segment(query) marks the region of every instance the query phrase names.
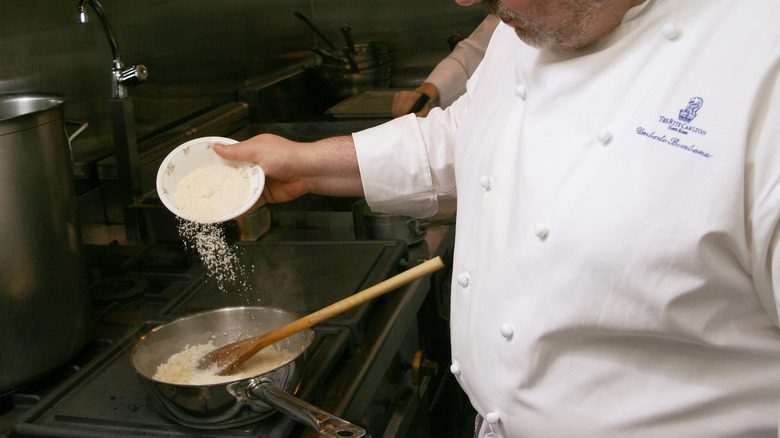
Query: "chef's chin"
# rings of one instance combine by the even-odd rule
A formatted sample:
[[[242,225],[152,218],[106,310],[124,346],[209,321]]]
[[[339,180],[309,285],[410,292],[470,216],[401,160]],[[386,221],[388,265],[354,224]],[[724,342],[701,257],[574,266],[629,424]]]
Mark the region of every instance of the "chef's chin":
[[[548,33],[532,28],[528,28],[521,26],[513,26],[516,34],[522,41],[531,46],[540,49],[545,49],[557,52],[566,52],[576,50],[584,46],[580,33],[573,29],[566,31],[562,31],[554,34]]]
[[[516,34],[522,41],[531,46],[540,49],[555,49],[555,44],[549,37],[520,26],[513,26]]]
[[[498,0],[482,0],[489,13],[497,17],[506,24],[513,27],[518,37],[527,44],[533,47],[541,49],[548,49],[556,51],[564,51],[576,48],[573,42],[579,39],[579,35],[574,28],[567,26],[562,26],[562,29],[547,29],[521,16],[502,3]]]

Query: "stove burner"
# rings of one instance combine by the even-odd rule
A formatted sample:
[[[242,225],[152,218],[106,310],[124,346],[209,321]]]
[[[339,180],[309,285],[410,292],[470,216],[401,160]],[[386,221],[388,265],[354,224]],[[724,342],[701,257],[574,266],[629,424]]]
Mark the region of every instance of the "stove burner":
[[[112,277],[96,281],[90,288],[92,299],[98,302],[108,302],[128,300],[144,294],[149,287],[148,281],[138,278]]]

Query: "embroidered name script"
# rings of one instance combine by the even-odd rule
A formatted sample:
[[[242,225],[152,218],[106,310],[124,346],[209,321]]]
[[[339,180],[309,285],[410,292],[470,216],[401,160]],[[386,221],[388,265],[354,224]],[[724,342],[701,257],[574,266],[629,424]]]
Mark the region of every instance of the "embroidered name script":
[[[654,131],[650,132],[641,126],[636,129],[637,134],[668,145],[674,147],[702,156],[706,158],[712,158],[712,154],[699,149],[693,144],[686,144],[676,137],[668,137],[664,134],[658,134]]]
[[[648,131],[645,127],[641,126],[636,128],[636,134],[667,145],[707,158],[713,157],[713,154],[700,149],[697,145],[689,141],[683,141],[679,136],[697,135],[703,137],[707,135],[707,131],[691,124],[704,104],[704,99],[700,97],[696,96],[689,99],[686,106],[680,109],[676,119],[668,116],[660,115],[657,122],[665,126],[665,130],[674,132],[674,134],[657,133],[657,131]]]

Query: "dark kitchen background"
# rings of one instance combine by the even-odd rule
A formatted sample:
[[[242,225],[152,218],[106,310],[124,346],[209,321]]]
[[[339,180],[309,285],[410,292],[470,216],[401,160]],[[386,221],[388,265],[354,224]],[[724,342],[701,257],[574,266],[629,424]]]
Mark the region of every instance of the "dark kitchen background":
[[[309,196],[291,203],[263,208],[244,219],[225,224],[227,235],[247,265],[256,267],[248,280],[254,295],[239,297],[221,293],[196,256],[182,245],[174,217],[155,200],[155,176],[160,162],[170,150],[189,139],[214,135],[242,140],[266,131],[301,141],[346,134],[384,122],[388,117],[367,112],[341,117],[329,110],[360,93],[338,93],[317,72],[323,61],[311,48],[335,51],[294,13],[300,10],[339,49],[346,43],[340,29],[348,25],[356,44],[375,42],[387,46],[391,76],[380,88],[413,88],[419,84],[459,37],[466,37],[486,16],[483,6],[460,7],[451,0],[141,0],[101,0],[102,7],[124,67],[144,65],[149,74],[145,81],[127,85],[118,96],[111,76],[114,59],[110,42],[92,1],[86,6],[87,24],[79,21],[78,0],[7,0],[0,3],[0,95],[45,93],[64,96],[64,122],[69,135],[75,207],[79,232],[65,219],[52,221],[62,228],[42,242],[37,237],[43,223],[15,222],[20,230],[3,234],[3,254],[0,324],[0,436],[196,436],[307,437],[313,432],[280,412],[244,427],[199,431],[175,423],[153,408],[129,365],[128,354],[138,337],[154,326],[193,312],[238,305],[275,305],[305,315],[432,257],[442,256],[448,268],[315,328],[315,341],[296,396],[368,430],[368,437],[470,436],[474,413],[449,372],[448,301],[454,226],[452,205],[435,222],[406,235],[359,234],[352,204],[359,200]],[[13,164],[6,164],[4,216],[16,218],[42,195]],[[71,263],[57,263],[58,252],[83,259],[84,274]],[[46,272],[77,279],[64,286]],[[0,154],[16,149],[0,143]]]
[[[199,114],[239,99],[238,91],[248,87],[261,88],[276,76],[288,74],[316,61],[311,47],[330,48],[293,13],[301,10],[338,47],[345,45],[339,28],[349,25],[356,43],[374,41],[388,44],[392,58],[392,86],[412,86],[421,81],[434,65],[450,51],[446,40],[453,32],[466,36],[485,18],[483,7],[460,7],[451,0],[230,0],[224,1],[178,0],[103,0],[102,5],[114,31],[123,62],[127,65],[143,64],[148,68],[148,80],[130,89],[137,140],[141,142]],[[88,24],[79,23],[78,0],[2,1],[0,17],[0,93],[37,92],[59,93],[66,97],[65,116],[69,119],[88,122],[89,126],[72,144],[79,195],[97,185],[97,162],[113,153],[114,142],[111,125],[111,50],[95,11],[87,6]],[[267,102],[252,114],[261,122],[299,120],[310,116],[310,105],[300,108],[292,100]],[[84,214],[82,219],[93,223],[101,218]],[[107,221],[118,220],[109,211]]]

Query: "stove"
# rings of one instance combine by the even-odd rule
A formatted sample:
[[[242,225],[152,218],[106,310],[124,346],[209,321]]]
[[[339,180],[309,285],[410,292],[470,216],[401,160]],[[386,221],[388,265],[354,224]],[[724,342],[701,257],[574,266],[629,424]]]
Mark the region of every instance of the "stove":
[[[243,266],[248,266],[248,286],[237,294],[219,287],[196,258],[178,245],[153,244],[137,247],[114,244],[85,248],[92,284],[93,309],[97,323],[92,340],[82,353],[47,376],[5,396],[12,401],[12,411],[3,415],[13,417],[13,425],[7,433],[8,437],[161,436],[230,436],[275,437],[301,436],[303,427],[287,416],[277,413],[248,426],[218,430],[196,430],[173,423],[154,410],[129,362],[129,351],[141,335],[154,327],[183,315],[215,308],[240,305],[264,305],[281,307],[300,314],[309,313],[370,286],[400,271],[409,260],[409,249],[399,241],[261,241],[241,242],[235,245]],[[362,345],[374,303],[367,303],[315,327],[315,337],[296,396],[320,407],[333,390],[330,376]]]
[[[145,436],[149,437],[162,436],[263,437],[286,437],[297,427],[297,423],[289,417],[276,413],[262,420],[246,426],[219,430],[197,430],[181,426],[165,418],[150,404],[141,382],[136,377],[130,363],[129,352],[139,337],[156,326],[168,320],[148,321],[141,325],[45,398],[31,406],[14,428],[14,436],[77,437],[91,436],[110,437]],[[299,398],[310,399],[315,396],[318,384],[332,369],[338,358],[345,350],[349,341],[349,329],[342,327],[318,327],[315,331],[315,341],[309,349],[311,356],[301,381],[302,385],[295,395]]]

